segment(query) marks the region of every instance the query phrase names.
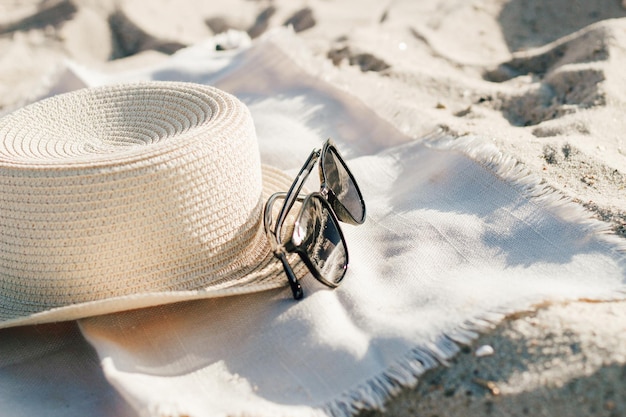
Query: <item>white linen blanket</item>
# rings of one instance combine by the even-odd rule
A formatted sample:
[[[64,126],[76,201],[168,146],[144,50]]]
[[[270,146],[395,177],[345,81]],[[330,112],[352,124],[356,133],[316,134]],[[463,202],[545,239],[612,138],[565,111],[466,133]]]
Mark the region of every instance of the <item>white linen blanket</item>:
[[[334,291],[322,287],[310,276],[303,279],[305,299],[295,302],[288,288],[249,295],[189,302],[85,319],[78,322],[0,330],[0,404],[13,415],[168,416],[346,416],[365,408],[377,407],[403,386],[414,384],[422,373],[446,361],[459,350],[458,343],[468,342],[510,313],[528,309],[540,303],[579,299],[623,299],[626,280],[625,243],[607,233],[608,227],[594,220],[583,210],[542,185],[514,162],[478,138],[455,138],[443,132],[412,140],[378,117],[366,105],[300,67],[269,37],[240,52],[215,52],[210,42],[180,51],[160,66],[114,76],[76,70],[64,77],[56,92],[87,85],[148,79],[191,81],[215,85],[238,96],[252,110],[264,162],[294,172],[326,137],[333,137],[359,184],[367,203],[368,218],[364,226],[344,226],[351,262],[344,284]],[[215,193],[229,193],[217,185]]]

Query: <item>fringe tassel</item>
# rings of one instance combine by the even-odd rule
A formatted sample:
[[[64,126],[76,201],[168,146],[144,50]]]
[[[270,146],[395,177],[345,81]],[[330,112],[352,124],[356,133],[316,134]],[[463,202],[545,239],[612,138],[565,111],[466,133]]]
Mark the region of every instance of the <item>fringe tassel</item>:
[[[606,249],[612,253],[626,253],[626,240],[616,235],[611,228],[610,224],[593,217],[592,213],[568,197],[552,187],[514,158],[501,152],[494,144],[482,138],[470,135],[456,136],[443,127],[422,138],[424,145],[434,149],[460,152],[509,183],[530,200],[534,200],[560,217],[565,221],[582,226],[587,232],[602,235],[602,239],[606,244]]]
[[[477,338],[480,332],[484,332],[495,327],[505,315],[488,313],[474,321],[464,323],[466,328],[460,327],[449,334],[441,337],[437,342],[413,349],[403,358],[394,363],[383,373],[361,384],[348,393],[342,395],[323,407],[323,411],[328,415],[334,417],[349,417],[363,410],[374,409],[384,410],[384,404],[391,397],[398,395],[404,388],[413,387],[418,383],[419,377],[427,371],[442,365],[448,365],[448,360],[457,354],[460,350],[459,345],[469,343]]]

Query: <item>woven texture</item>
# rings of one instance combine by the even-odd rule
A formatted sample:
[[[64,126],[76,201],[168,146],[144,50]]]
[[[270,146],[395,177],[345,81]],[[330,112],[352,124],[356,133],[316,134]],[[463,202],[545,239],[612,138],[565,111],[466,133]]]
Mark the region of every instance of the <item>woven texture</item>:
[[[215,88],[191,84],[154,82],[82,90],[48,99],[22,109],[0,120],[0,231],[0,322],[53,308],[116,298],[118,305],[107,310],[131,309],[135,304],[119,301],[126,296],[183,291],[202,291],[204,296],[232,291],[246,292],[283,285],[282,269],[271,258],[268,243],[261,226],[261,212],[264,199],[270,192],[287,190],[289,178],[275,170],[265,168],[265,194],[255,130],[249,111],[238,99]],[[60,311],[54,319],[68,319]],[[90,315],[83,308],[79,316]]]

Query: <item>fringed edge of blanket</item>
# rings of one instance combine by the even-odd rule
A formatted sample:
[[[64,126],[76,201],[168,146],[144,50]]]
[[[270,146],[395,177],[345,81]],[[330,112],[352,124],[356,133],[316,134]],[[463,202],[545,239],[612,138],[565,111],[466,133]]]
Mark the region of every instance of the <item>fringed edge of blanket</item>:
[[[403,389],[414,387],[425,372],[441,365],[447,365],[448,361],[460,351],[460,345],[467,345],[477,338],[480,334],[492,329],[505,318],[505,313],[488,313],[478,318],[467,322],[447,335],[428,345],[416,347],[381,374],[359,385],[347,393],[343,394],[323,408],[325,413],[334,417],[347,417],[368,409],[375,409],[384,410],[384,404],[392,397],[398,395]]]
[[[365,410],[372,409],[384,410],[385,402],[397,395],[404,389],[416,386],[421,376],[427,371],[448,363],[461,350],[460,346],[470,344],[482,334],[492,329],[503,321],[507,315],[536,309],[540,300],[526,300],[519,303],[491,311],[467,321],[429,345],[416,347],[380,374],[362,383],[323,406],[322,411],[331,417],[348,417]],[[567,196],[547,184],[516,159],[503,153],[493,144],[482,138],[470,135],[457,137],[442,128],[423,138],[424,144],[435,149],[460,152],[512,185],[522,194],[549,209],[564,220],[581,226],[590,233],[597,234],[605,245],[606,249],[623,257],[622,262],[626,263],[626,240],[616,235],[609,224],[595,218],[590,212]],[[592,298],[597,301],[612,301],[626,299],[626,285],[603,297],[598,295]]]
[[[423,138],[425,145],[435,149],[460,152],[512,185],[523,195],[530,199],[539,203],[566,221],[581,226],[587,231],[601,235],[608,251],[626,253],[626,240],[617,235],[611,228],[611,224],[595,218],[592,213],[575,201],[550,185],[520,162],[513,157],[500,151],[495,144],[481,137],[470,135],[456,136],[442,128]]]

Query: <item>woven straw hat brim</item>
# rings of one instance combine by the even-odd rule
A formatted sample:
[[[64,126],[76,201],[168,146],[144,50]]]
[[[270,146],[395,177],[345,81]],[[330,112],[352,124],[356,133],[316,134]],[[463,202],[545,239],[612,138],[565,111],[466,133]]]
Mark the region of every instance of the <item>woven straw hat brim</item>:
[[[277,169],[261,165],[253,122],[247,108],[233,96],[208,86],[185,83],[154,82],[86,89],[50,98],[26,107],[0,119],[0,328],[79,318],[180,301],[246,293],[280,287],[287,284],[281,264],[275,260],[262,225],[262,205],[273,192],[287,191],[293,179]],[[292,257],[297,270],[303,266]]]
[[[205,287],[189,290],[160,291],[139,293],[96,300],[57,307],[34,313],[24,313],[17,317],[14,309],[7,309],[5,305],[0,305],[0,329],[11,327],[71,320],[129,310],[193,300],[239,295],[279,288],[288,285],[282,266],[274,257],[268,244],[261,252],[257,260],[257,268],[230,280],[226,283],[210,283]],[[264,195],[268,197],[275,192],[285,191],[291,184],[291,180],[282,171],[263,165]],[[295,256],[291,255],[289,259],[291,264],[298,275],[305,273],[305,265]],[[258,233],[264,233],[261,227]]]

